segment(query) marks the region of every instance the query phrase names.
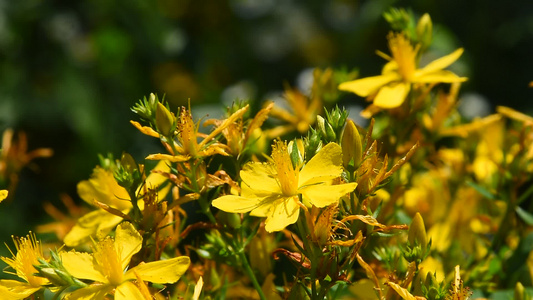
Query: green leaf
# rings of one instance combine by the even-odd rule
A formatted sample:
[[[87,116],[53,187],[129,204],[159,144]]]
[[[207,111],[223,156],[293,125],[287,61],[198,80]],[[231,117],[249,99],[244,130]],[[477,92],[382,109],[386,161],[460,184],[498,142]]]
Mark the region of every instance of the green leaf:
[[[485,197],[491,200],[495,200],[496,199],[496,195],[493,194],[485,188],[477,184],[472,181],[467,181],[466,184],[473,188]]]
[[[533,214],[530,213],[523,209],[519,206],[517,206],[515,210],[516,212],[519,216],[527,225],[532,226],[533,224]]]

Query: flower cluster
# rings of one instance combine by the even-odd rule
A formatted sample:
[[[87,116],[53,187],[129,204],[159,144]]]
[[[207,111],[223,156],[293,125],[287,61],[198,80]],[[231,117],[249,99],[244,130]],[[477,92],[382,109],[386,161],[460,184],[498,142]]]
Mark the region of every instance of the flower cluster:
[[[286,109],[270,101],[254,112],[251,103],[236,101],[221,119],[198,119],[189,107],[171,108],[171,104],[152,93],[131,108],[139,119],[130,122],[137,130],[161,143],[160,153],[147,153],[144,162],[137,161],[129,154],[102,156],[90,177],[77,185],[77,195],[89,205],[78,208],[70,198],[64,198],[70,214],[62,214],[56,207],[44,206],[57,221],[37,227],[38,233],[54,232],[58,250],[46,251],[34,233],[13,240],[16,248],[11,257],[2,257],[14,279],[0,280],[0,293],[3,299],[38,298],[53,294],[54,299],[428,299],[468,299],[501,295],[529,300],[533,273],[532,225],[533,163],[533,118],[507,107],[498,107],[494,114],[468,121],[458,110],[460,84],[468,79],[447,69],[464,53],[462,48],[420,67],[431,47],[432,23],[428,14],[417,20],[405,10],[393,10],[384,16],[395,28],[387,37],[390,54],[377,53],[387,60],[381,75],[353,79],[354,74],[330,69],[315,71],[310,95],[286,86]],[[372,102],[361,114],[371,119],[365,128],[355,123],[346,110],[336,105],[337,100],[354,97],[353,93]],[[30,155],[4,155],[1,159],[28,162],[31,158],[51,154],[42,149]],[[0,202],[8,196],[8,190],[0,190]]]

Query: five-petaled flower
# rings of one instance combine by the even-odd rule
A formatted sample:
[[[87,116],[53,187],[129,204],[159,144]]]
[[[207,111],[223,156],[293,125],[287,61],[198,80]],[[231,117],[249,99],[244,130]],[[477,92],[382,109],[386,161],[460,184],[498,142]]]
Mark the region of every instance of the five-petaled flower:
[[[340,90],[352,92],[362,97],[374,96],[373,103],[377,107],[389,109],[398,107],[402,105],[411,89],[411,84],[440,83],[447,83],[462,82],[468,80],[464,77],[460,77],[450,71],[443,70],[457,60],[464,51],[461,47],[450,54],[433,61],[422,68],[417,69],[417,59],[419,48],[417,45],[415,48],[403,33],[391,33],[388,37],[389,46],[392,56],[391,57],[381,52],[377,53],[389,61],[383,68],[382,75],[369,77],[346,82],[339,85]]]
[[[107,237],[96,244],[93,254],[84,253],[73,251],[61,253],[61,259],[64,267],[71,275],[79,279],[91,280],[95,283],[77,290],[67,295],[66,299],[103,299],[106,295],[114,293],[114,299],[144,299],[140,290],[132,281],[139,280],[162,284],[176,283],[187,270],[190,264],[190,257],[180,256],[169,259],[145,263],[129,268],[130,261],[133,255],[140,251],[142,243],[142,237],[131,223],[125,222],[118,226],[115,234],[115,238]]]
[[[300,194],[304,203],[309,203],[317,207],[324,207],[336,202],[343,196],[353,191],[358,183],[333,184],[332,181],[340,176],[342,172],[342,150],[338,144],[332,143],[326,145],[300,169],[292,164],[286,143],[278,141],[273,145],[272,162],[264,163],[252,162],[246,165],[240,173],[242,180],[240,196],[234,195],[225,195],[214,200],[212,205],[226,212],[241,213],[250,212],[252,216],[267,217],[265,229],[269,232],[278,231],[297,221],[302,203],[300,199]]]

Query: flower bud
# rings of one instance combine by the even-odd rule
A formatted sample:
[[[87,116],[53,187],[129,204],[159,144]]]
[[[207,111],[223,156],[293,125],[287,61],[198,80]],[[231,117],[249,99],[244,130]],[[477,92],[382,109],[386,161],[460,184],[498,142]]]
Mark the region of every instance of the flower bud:
[[[321,147],[321,136],[320,132],[312,128],[308,131],[308,136],[304,139],[305,159],[306,161],[310,160]]]
[[[526,292],[524,287],[521,282],[517,282],[515,286],[513,299],[518,300],[530,300],[531,298]]]
[[[420,43],[424,49],[429,47],[431,43],[432,39],[432,22],[430,17],[429,14],[425,13],[419,20],[417,24],[416,29],[417,38]]]
[[[409,243],[413,246],[420,245],[423,252],[425,252],[428,244],[426,232],[424,223],[423,219],[419,213],[417,212],[414,217],[408,231],[408,239]]]
[[[176,119],[174,115],[160,102],[158,101],[155,115],[156,123],[157,128],[160,134],[166,137],[170,137],[173,135],[176,125]]]
[[[323,118],[322,116],[318,115],[317,118],[318,128],[324,139],[328,142],[335,142],[336,140],[336,135],[334,130],[330,123]]]
[[[357,129],[353,121],[348,119],[342,135],[341,144],[343,156],[343,164],[346,169],[350,164],[353,160],[353,166],[356,167],[361,163],[362,157],[362,145],[361,138]]]

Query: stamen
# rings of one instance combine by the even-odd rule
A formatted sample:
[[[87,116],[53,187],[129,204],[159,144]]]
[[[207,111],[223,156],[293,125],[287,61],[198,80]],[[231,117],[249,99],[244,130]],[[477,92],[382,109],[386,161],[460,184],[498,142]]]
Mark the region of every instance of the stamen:
[[[273,160],[281,190],[284,196],[292,196],[297,194],[299,170],[293,167],[288,150],[286,142],[278,141],[273,145],[272,156]]]

